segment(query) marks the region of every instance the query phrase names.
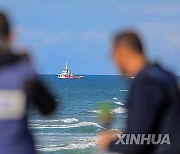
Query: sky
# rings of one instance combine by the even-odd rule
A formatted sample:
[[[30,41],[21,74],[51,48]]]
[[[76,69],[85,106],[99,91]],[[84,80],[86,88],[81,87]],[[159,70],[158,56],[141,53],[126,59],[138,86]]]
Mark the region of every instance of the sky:
[[[71,71],[75,74],[117,74],[118,72],[113,63],[110,52],[113,35],[117,32],[128,29],[132,29],[138,32],[143,39],[147,56],[152,61],[160,61],[163,65],[180,76],[180,0],[153,0],[149,1],[141,0],[76,0],[0,0],[0,9],[7,11],[12,21],[12,30],[14,33],[15,47],[18,48],[27,49],[32,56],[33,57],[34,65],[38,73],[53,74],[61,72],[64,67],[66,62],[68,63]]]

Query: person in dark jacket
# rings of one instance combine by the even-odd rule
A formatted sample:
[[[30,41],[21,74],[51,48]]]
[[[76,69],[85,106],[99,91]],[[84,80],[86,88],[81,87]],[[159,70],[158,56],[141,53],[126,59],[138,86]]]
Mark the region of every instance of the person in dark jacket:
[[[28,129],[27,124],[27,111],[30,105],[33,104],[38,107],[39,111],[43,114],[49,114],[55,110],[56,104],[53,97],[41,82],[38,78],[31,64],[27,54],[15,54],[11,48],[12,37],[11,31],[8,19],[4,13],[0,12],[0,154],[35,154],[35,149],[33,139]]]
[[[108,150],[114,152],[129,154],[180,154],[180,96],[179,91],[178,82],[174,74],[170,72],[163,68],[160,64],[156,63],[150,63],[145,56],[142,43],[138,35],[135,32],[127,31],[119,34],[115,37],[114,43],[113,54],[114,60],[118,68],[124,74],[128,76],[135,76],[135,79],[132,81],[131,86],[129,91],[129,95],[127,103],[128,115],[127,126],[126,131],[116,136],[117,132],[111,131],[106,131],[100,134],[99,137],[98,147],[104,150]],[[145,139],[143,143],[133,140],[130,142],[132,136],[138,137],[136,136],[140,136],[139,140]],[[126,137],[123,137],[123,134],[126,134]],[[155,145],[153,141],[157,141]],[[127,136],[129,135],[129,141]]]

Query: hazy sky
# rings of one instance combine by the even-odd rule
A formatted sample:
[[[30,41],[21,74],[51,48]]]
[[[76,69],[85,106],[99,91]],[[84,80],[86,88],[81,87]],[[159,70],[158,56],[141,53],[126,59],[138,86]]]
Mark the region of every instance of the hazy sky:
[[[110,46],[113,34],[117,31],[124,29],[128,29],[132,28],[138,30],[143,36],[146,47],[147,54],[151,60],[160,60],[163,64],[180,75],[180,1],[178,0],[152,0],[150,1],[140,0],[76,0],[0,0],[0,8],[7,11],[14,20],[13,25],[17,46],[22,47],[29,47],[34,59],[35,65],[39,73],[56,73],[61,72],[66,62],[68,62],[73,73],[78,74],[113,74],[117,73],[110,56]]]

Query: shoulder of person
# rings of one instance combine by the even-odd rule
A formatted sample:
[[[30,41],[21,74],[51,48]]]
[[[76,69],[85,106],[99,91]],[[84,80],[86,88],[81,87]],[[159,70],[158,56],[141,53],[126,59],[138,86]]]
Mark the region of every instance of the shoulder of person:
[[[20,58],[18,59],[25,60],[30,63],[31,63],[31,58],[28,52],[26,51],[25,51],[21,50],[23,51],[19,51],[14,55]]]
[[[152,64],[147,67],[142,74],[140,80],[139,78],[139,83],[146,84],[151,86],[152,85],[159,85],[164,88],[168,86],[177,85],[177,79],[173,73],[164,68],[159,64],[155,63],[156,64]]]

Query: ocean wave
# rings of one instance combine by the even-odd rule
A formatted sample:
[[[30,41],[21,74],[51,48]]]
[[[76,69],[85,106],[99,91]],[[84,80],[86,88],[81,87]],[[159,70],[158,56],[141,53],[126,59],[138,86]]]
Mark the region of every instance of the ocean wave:
[[[33,123],[40,122],[44,122],[42,123],[47,122],[56,122],[61,121],[59,119],[47,120],[42,120],[39,119],[35,120],[28,120]]]
[[[50,133],[45,132],[43,133],[34,133],[35,136],[59,136],[68,135],[66,136],[70,135],[69,136],[73,134],[69,133],[54,133],[50,132]]]
[[[79,143],[79,144],[73,143],[74,144],[69,144],[65,146],[53,146],[41,148],[36,149],[40,151],[45,151],[49,152],[52,151],[65,150],[80,149],[85,149],[91,146],[94,147],[95,145],[95,143],[85,143],[83,144]]]
[[[123,92],[127,92],[129,90],[125,89],[122,89],[119,91]]]
[[[124,103],[122,102],[115,102],[115,104],[120,105],[124,105]]]
[[[65,123],[70,123],[77,122],[79,120],[75,118],[66,118],[61,120],[59,120]]]
[[[113,114],[116,113],[123,113],[127,112],[127,109],[120,107],[116,108],[111,110],[111,111]],[[99,110],[93,110],[88,112],[101,113],[101,111]],[[121,105],[125,105],[121,102],[115,102],[115,104]]]
[[[36,149],[40,151],[52,152],[53,151],[66,150],[81,149],[85,149],[90,147],[94,147],[96,145],[97,141],[97,137],[95,136],[88,136],[90,137],[86,137],[76,138],[76,140],[70,140],[70,142],[66,144],[66,143],[61,144],[55,143],[51,145],[46,146],[40,145],[38,145]]]
[[[99,113],[100,113],[100,110],[93,110],[91,111],[88,112]]]
[[[87,126],[94,126],[100,128],[104,128],[97,123],[93,122],[81,122],[76,124],[62,125],[41,125],[33,127],[31,125],[30,128],[41,129],[47,129],[50,128],[48,129],[57,128],[75,128]]]
[[[75,118],[66,118],[64,119],[59,119],[45,120],[39,120],[41,119],[34,120],[30,120],[31,123],[33,123],[33,125],[39,125],[41,123],[47,123],[60,122],[69,123],[76,122],[79,120]]]
[[[120,107],[117,108],[112,110],[113,113],[126,113],[127,111],[127,109]]]

